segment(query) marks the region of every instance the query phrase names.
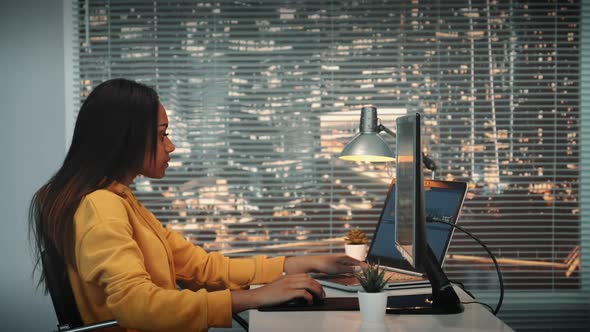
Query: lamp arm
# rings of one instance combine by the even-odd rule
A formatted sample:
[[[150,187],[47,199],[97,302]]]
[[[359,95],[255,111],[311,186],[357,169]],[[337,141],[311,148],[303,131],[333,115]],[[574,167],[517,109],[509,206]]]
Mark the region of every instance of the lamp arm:
[[[434,178],[434,174],[437,168],[436,163],[430,158],[423,153],[422,152],[422,157],[424,166],[428,169],[432,171],[433,175],[433,179]],[[396,138],[396,133],[391,130],[382,124],[377,125],[377,132],[385,132],[394,138]]]
[[[379,124],[377,128],[377,132],[385,131],[383,132],[385,132],[394,138],[396,138],[396,133],[391,130],[382,124]]]

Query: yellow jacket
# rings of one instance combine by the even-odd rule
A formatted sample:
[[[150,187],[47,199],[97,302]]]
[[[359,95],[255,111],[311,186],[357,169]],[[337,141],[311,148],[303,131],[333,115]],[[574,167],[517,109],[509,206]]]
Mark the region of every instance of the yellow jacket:
[[[124,327],[144,331],[203,331],[211,327],[231,327],[231,297],[229,289],[241,288],[251,284],[270,282],[282,275],[284,257],[267,258],[258,256],[252,258],[230,259],[218,253],[207,253],[201,248],[193,245],[176,232],[164,228],[151,212],[138,202],[128,187],[117,182],[108,188],[90,193],[81,202],[74,216],[75,228],[75,250],[76,268],[67,268],[79,311],[85,324],[106,320],[115,319]],[[191,289],[177,290],[176,281],[182,281],[184,286]]]

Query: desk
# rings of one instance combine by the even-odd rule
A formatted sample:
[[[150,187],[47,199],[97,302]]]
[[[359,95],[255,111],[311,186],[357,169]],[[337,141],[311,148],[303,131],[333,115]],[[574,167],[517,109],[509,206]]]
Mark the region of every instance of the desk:
[[[463,313],[450,315],[386,315],[384,323],[361,323],[360,311],[310,311],[288,312],[261,312],[257,310],[251,310],[249,314],[249,331],[256,332],[297,331],[302,332],[328,331],[343,332],[352,331],[356,332],[419,331],[513,331],[510,327],[496,317],[483,306],[479,304],[464,304],[465,309]],[[403,295],[425,293],[431,292],[430,288],[422,289],[394,290],[387,292],[392,295]],[[328,297],[350,297],[356,294],[324,287]],[[462,302],[474,301],[467,294],[458,287],[454,287]]]

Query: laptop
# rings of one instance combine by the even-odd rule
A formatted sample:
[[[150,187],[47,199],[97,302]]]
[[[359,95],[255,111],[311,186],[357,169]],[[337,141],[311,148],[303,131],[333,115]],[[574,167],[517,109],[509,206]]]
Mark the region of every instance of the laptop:
[[[430,281],[421,273],[412,267],[404,258],[395,245],[395,178],[391,184],[365,261],[378,262],[381,268],[386,269],[386,277],[391,277],[385,289],[416,288],[428,286]],[[425,180],[424,183],[427,226],[427,240],[441,266],[444,262],[454,230],[452,226],[439,223],[433,221],[438,220],[455,224],[463,205],[467,190],[467,183],[435,180]],[[324,286],[352,292],[363,290],[358,281],[353,274],[338,275],[312,274],[315,279]]]

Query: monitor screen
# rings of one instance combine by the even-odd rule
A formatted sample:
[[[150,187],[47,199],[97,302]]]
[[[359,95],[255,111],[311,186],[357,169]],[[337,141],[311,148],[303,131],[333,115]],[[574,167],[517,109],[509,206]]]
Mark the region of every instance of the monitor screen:
[[[395,226],[395,245],[397,249],[413,268],[419,270],[423,258],[426,252],[426,232],[424,206],[424,197],[422,177],[422,163],[420,141],[420,113],[414,113],[400,117],[396,121],[397,128],[396,139],[396,187],[395,210],[396,219]]]

